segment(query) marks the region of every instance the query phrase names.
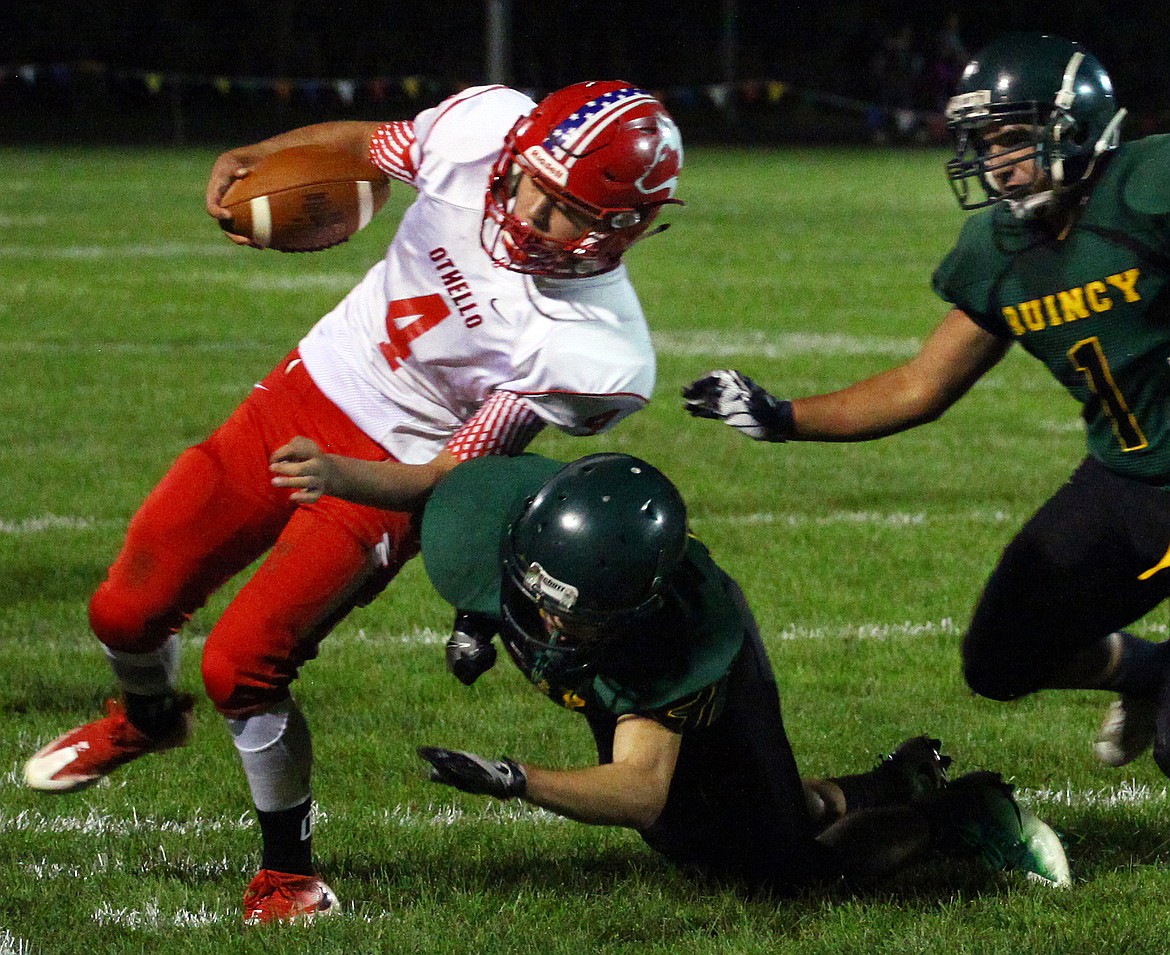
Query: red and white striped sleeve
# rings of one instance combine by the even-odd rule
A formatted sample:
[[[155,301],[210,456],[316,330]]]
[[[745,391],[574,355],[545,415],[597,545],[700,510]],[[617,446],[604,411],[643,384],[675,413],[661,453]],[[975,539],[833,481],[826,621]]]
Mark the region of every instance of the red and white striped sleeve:
[[[413,184],[417,173],[416,160],[416,139],[413,121],[390,121],[382,124],[370,139],[369,158],[372,163],[392,177],[408,184]]]
[[[447,443],[446,449],[461,462],[485,455],[512,455],[520,453],[543,427],[543,422],[522,397],[512,392],[494,391],[475,414],[465,422]]]

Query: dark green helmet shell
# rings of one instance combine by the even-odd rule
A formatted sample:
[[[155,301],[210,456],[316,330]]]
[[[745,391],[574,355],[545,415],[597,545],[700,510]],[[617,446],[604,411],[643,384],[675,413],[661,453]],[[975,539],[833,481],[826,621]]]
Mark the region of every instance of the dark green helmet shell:
[[[502,542],[502,613],[507,626],[544,655],[573,656],[578,664],[589,653],[661,608],[673,574],[682,563],[687,545],[686,507],[671,480],[645,461],[625,454],[605,453],[587,456],[566,466],[541,487],[510,525]],[[540,609],[562,620],[567,626],[592,631],[590,639],[548,633],[539,616]]]
[[[634,613],[661,594],[667,579],[681,560],[686,546],[686,507],[675,486],[655,467],[630,455],[606,453],[587,456],[566,466],[544,485],[509,528],[504,556],[507,572],[534,600],[560,616],[582,619]]]
[[[1007,194],[1000,190],[988,170],[1034,159],[1050,179],[1053,193],[1061,194],[1088,180],[1100,155],[1117,147],[1123,110],[1117,110],[1111,79],[1099,61],[1080,43],[1041,33],[1011,33],[986,46],[967,65],[946,110],[948,126],[955,140],[956,156],[946,164],[948,177],[963,208],[977,208],[1003,199],[1018,200],[1026,197],[1027,189]],[[1034,139],[1022,147],[991,161],[979,134],[986,128],[1018,124],[1034,127]],[[978,178],[986,194],[986,201],[971,199],[970,179]]]

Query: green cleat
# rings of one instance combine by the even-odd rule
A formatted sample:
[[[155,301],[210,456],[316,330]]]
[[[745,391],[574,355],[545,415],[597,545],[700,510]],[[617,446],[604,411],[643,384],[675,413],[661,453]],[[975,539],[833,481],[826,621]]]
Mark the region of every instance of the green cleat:
[[[1032,812],[1019,806],[1012,794],[1012,786],[1004,782],[999,773],[977,772],[963,776],[951,783],[944,798],[948,804],[949,819],[945,828],[947,841],[977,856],[992,871],[1012,870],[1024,872],[1029,879],[1054,887],[1068,886],[1072,882],[1067,857],[1059,836]]]
[[[1065,887],[1072,883],[1070,868],[1064,846],[1058,834],[1031,811],[1019,806],[1024,851],[1015,863],[1014,868],[1024,871],[1029,879],[1054,887]]]

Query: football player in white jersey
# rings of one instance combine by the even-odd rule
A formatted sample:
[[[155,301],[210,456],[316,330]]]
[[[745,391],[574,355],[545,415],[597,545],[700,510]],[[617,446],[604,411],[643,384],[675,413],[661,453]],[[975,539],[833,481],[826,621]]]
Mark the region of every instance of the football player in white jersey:
[[[331,145],[365,158],[418,191],[383,259],[306,335],[208,439],[184,452],[134,515],[121,551],[90,601],[90,621],[123,690],[104,716],[53,740],[26,763],[25,780],[32,788],[56,792],[80,790],[141,755],[186,743],[193,699],[177,691],[178,630],[218,587],[267,553],[216,623],[205,643],[201,665],[207,695],[228,721],[256,806],[264,847],[259,871],[244,895],[244,919],[253,923],[305,918],[334,910],[338,900],[314,868],[310,835],[311,736],[289,686],[331,628],[352,608],[372,600],[418,550],[418,506],[438,479],[461,460],[487,454],[517,454],[545,424],[579,436],[602,431],[647,403],[655,381],[654,357],[644,315],[620,258],[674,197],[683,158],[679,132],[661,102],[623,81],[577,83],[536,102],[501,85],[471,88],[405,122],[324,122],[223,153],[212,168],[205,201],[213,218],[230,218],[219,202],[230,183],[276,149],[311,143]],[[278,455],[295,471],[299,447],[380,463],[376,507],[314,493],[312,477],[272,476],[269,462]]]

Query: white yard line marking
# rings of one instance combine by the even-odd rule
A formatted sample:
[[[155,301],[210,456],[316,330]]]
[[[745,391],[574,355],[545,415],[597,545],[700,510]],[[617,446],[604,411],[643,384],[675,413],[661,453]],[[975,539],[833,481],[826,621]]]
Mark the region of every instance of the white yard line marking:
[[[131,873],[140,876],[161,872],[174,872],[175,864],[168,859],[160,845],[158,860],[142,860],[136,855],[131,862],[109,859],[104,852],[97,853],[92,863],[85,866],[53,863],[46,858],[36,861],[19,863],[19,867],[30,877],[40,881],[49,881],[60,878],[67,879],[82,879],[105,873]],[[249,860],[242,860],[236,865],[230,864],[225,856],[220,859],[203,862],[184,861],[183,868],[184,875],[211,880],[237,876],[250,878],[254,873]]]
[[[47,514],[41,516],[12,521],[0,518],[0,535],[24,536],[58,530],[67,530],[74,531],[89,530],[98,525],[93,518]]]
[[[343,626],[329,635],[326,647],[369,646],[385,650],[397,647],[406,649],[439,647],[446,643],[450,632],[424,628],[401,632],[356,630]],[[58,635],[38,635],[34,644],[13,646],[6,652],[43,654],[49,652],[58,657],[77,655],[89,659],[101,656],[100,644],[86,633],[71,629]],[[206,641],[206,634],[180,633],[181,653],[199,656]],[[19,768],[0,775],[0,788],[6,785],[23,786],[23,778]],[[34,752],[60,733],[60,729],[53,729],[44,738],[28,739],[27,746]]]
[[[0,814],[0,832],[32,832],[36,834],[79,833],[88,836],[125,836],[143,832],[193,837],[231,830],[247,830],[256,827],[252,815],[210,817],[197,813],[188,820],[168,820],[134,814],[125,817],[91,811],[84,816],[54,815],[25,810],[13,815]],[[398,805],[379,810],[372,818],[389,827],[413,830],[482,824],[506,826],[517,823],[537,825],[572,825],[571,821],[546,810],[521,804],[485,804],[483,809],[467,810],[453,804],[431,803],[424,805]],[[1170,790],[1125,779],[1114,786],[1087,790],[1075,790],[1070,783],[1061,789],[1019,787],[1015,793],[1026,803],[1056,806],[1104,808],[1162,803],[1170,799]],[[143,872],[174,865],[160,845],[158,861],[144,861],[136,855],[134,863],[110,861],[104,853],[97,853],[89,865],[68,865],[53,863],[48,858],[18,863],[33,878],[48,880],[70,878],[110,871]],[[315,829],[335,824],[345,829],[358,822],[369,824],[372,814],[316,810]],[[215,877],[248,871],[245,866],[231,864],[226,857],[194,864],[194,872]]]
[[[362,627],[355,631],[336,631],[329,636],[331,641],[336,635],[342,638],[339,642],[380,645],[397,644],[412,646],[431,646],[444,644],[450,635],[448,631],[441,632],[430,628],[416,629],[408,633],[368,632]]]
[[[795,332],[781,333],[766,331],[737,331],[735,335],[707,330],[691,332],[659,332],[651,335],[658,354],[680,357],[703,357],[714,358],[736,356],[771,359],[782,358],[803,354],[908,356],[918,353],[921,343],[918,339]]]
[[[91,811],[84,816],[62,816],[26,811],[13,815],[0,814],[0,831],[30,831],[38,833],[76,832],[91,835],[122,835],[134,832],[168,832],[188,837],[235,828],[252,828],[251,815],[211,817],[197,815],[183,823],[136,814],[120,817]],[[550,812],[518,804],[486,804],[473,812],[437,802],[422,806],[398,805],[383,810],[375,817],[386,826],[416,829],[486,823],[502,825],[525,824],[573,824]],[[1027,805],[1112,808],[1164,803],[1170,798],[1166,787],[1157,788],[1126,779],[1111,787],[1077,791],[1069,784],[1063,788],[1017,789],[1017,796]],[[166,910],[152,902],[140,909],[103,903],[90,916],[94,922],[133,929],[192,928],[238,921],[239,913],[234,909],[207,908]],[[110,872],[147,873],[157,868],[173,873],[175,867],[160,844],[157,859],[144,861],[137,855],[132,863],[110,858],[99,851],[88,865],[63,865],[45,859],[18,863],[26,876],[38,881],[79,880]],[[184,863],[184,872],[206,878],[246,878],[250,868],[229,862],[225,857],[200,863]],[[31,955],[28,943],[0,929],[0,955]],[[354,813],[318,813],[318,825],[333,821],[343,826],[354,819]],[[375,911],[348,912],[343,909],[338,915],[369,922],[384,917]],[[368,822],[369,814],[361,813],[362,822]]]
[[[1044,788],[1040,789],[1018,788],[1015,793],[1024,803],[1074,807],[1107,808],[1124,807],[1166,802],[1170,795],[1166,786],[1156,788],[1130,780],[1126,780],[1113,787],[1108,787],[1097,790],[1077,791],[1069,785],[1061,789]]]
[[[76,833],[88,836],[126,836],[139,833],[163,833],[192,838],[217,832],[253,829],[256,821],[250,812],[234,816],[206,816],[198,811],[188,819],[164,819],[131,811],[128,817],[90,810],[84,815],[62,815],[26,810],[13,814],[0,813],[0,832],[22,832],[38,834]],[[519,821],[543,824],[569,822],[563,818],[547,811],[521,803],[501,804],[486,803],[480,808],[469,811],[453,804],[430,803],[423,805],[398,805],[377,811],[375,818],[388,826],[406,829],[422,829],[471,823],[508,824]],[[353,814],[323,810],[314,804],[314,828],[321,829],[335,822],[345,827],[356,818]],[[72,868],[64,867],[54,870],[45,859],[25,866],[36,866],[39,875],[47,878],[76,875]],[[99,853],[95,863],[106,869],[112,868]],[[368,822],[371,814],[361,813],[361,821]],[[229,868],[225,860],[215,867]]]
[[[83,832],[87,834],[118,835],[134,831],[172,832],[188,836],[231,828],[252,826],[251,818],[197,817],[187,825],[176,825],[146,817],[117,818],[91,812],[86,817],[52,816],[26,812],[10,817],[0,816],[0,831]],[[376,818],[387,826],[416,829],[483,823],[498,825],[573,824],[550,812],[517,804],[490,804],[471,812],[453,806],[433,803],[422,807],[398,805],[381,811]],[[1059,789],[1016,789],[1017,797],[1028,806],[1057,806],[1113,809],[1166,803],[1170,796],[1166,787],[1154,787],[1126,779],[1111,787],[1078,791],[1069,784]],[[182,926],[194,927],[238,918],[237,912],[202,907],[195,911],[182,908],[169,912],[150,902],[143,910],[103,904],[91,915],[95,922],[138,928]],[[25,875],[38,881],[79,880],[110,872],[144,874],[156,869],[173,872],[174,864],[160,845],[157,859],[144,861],[137,855],[133,862],[112,860],[99,851],[89,865],[62,865],[43,859],[19,864]],[[184,872],[206,878],[246,877],[250,869],[223,859],[184,865]],[[23,953],[22,941],[0,930],[0,955]],[[344,826],[353,814],[330,813],[333,820]],[[370,914],[354,914],[350,917],[371,918]],[[319,822],[327,822],[330,816],[319,816]],[[363,823],[369,820],[369,814],[362,814]]]
[[[0,227],[7,228],[42,228],[49,225],[52,220],[47,215],[31,214],[0,214]]]
[[[869,639],[884,640],[892,638],[960,634],[963,629],[951,618],[947,617],[936,621],[905,621],[898,623],[864,623],[823,626],[806,626],[790,624],[782,628],[776,636],[781,640]]]
[[[271,292],[292,292],[317,289],[334,290],[341,294],[349,290],[355,283],[357,276],[349,273],[330,273],[313,275],[273,275],[253,274],[245,277],[222,275],[211,277],[209,280],[252,291]],[[198,284],[207,284],[204,280]]]
[[[108,903],[104,903],[92,914],[92,920],[101,925],[114,925],[132,929],[173,927],[178,928],[198,928],[210,925],[239,920],[239,912],[228,912],[217,908],[209,910],[205,905],[194,912],[184,908],[165,913],[156,903],[150,903],[142,910],[126,908],[116,908]]]
[[[245,350],[280,351],[281,356],[287,353],[287,346],[267,341],[236,339],[196,342],[174,342],[166,341],[150,342],[106,341],[92,340],[88,342],[51,340],[41,341],[20,340],[0,341],[0,352],[65,355],[98,353],[137,354],[148,356],[170,356],[200,353],[239,352]]]
[[[721,524],[735,526],[776,525],[791,527],[845,525],[876,525],[896,527],[915,527],[929,524],[984,523],[999,524],[1017,521],[1016,515],[1000,510],[975,510],[967,512],[933,514],[923,511],[911,512],[835,511],[824,514],[809,512],[794,513],[758,512],[743,514],[698,515],[691,519],[696,526],[704,524]]]
[[[775,633],[765,633],[765,639],[775,638],[786,641],[793,640],[829,640],[852,639],[887,640],[897,638],[933,636],[937,635],[959,636],[966,630],[966,616],[959,620],[949,617],[929,621],[875,622],[865,622],[812,626],[790,623]],[[1143,620],[1138,629],[1142,636],[1165,635],[1170,629],[1170,625]]]
[[[32,955],[32,950],[31,945],[25,940],[16,936],[10,931],[6,929],[0,929],[0,955]]]
[[[15,814],[0,813],[0,832],[63,833],[77,833],[85,835],[111,835],[124,836],[142,832],[159,833],[163,832],[189,836],[221,831],[251,828],[256,824],[251,813],[244,813],[236,817],[207,817],[198,812],[186,820],[162,819],[132,811],[129,817],[91,810],[84,815],[58,815],[29,810],[23,810]]]
[[[987,510],[961,513],[932,515],[926,512],[833,511],[826,514],[809,513],[759,512],[740,514],[696,515],[691,520],[696,525],[755,526],[759,525],[793,527],[847,525],[872,525],[894,527],[913,527],[959,523],[1000,524],[1017,522],[1017,516],[1001,510]],[[96,527],[112,525],[112,521],[99,522],[88,516],[46,514],[17,520],[0,518],[0,535],[22,536],[53,531],[88,531]]]
[[[223,246],[218,243],[164,242],[155,244],[56,246],[37,247],[22,245],[0,245],[0,256],[6,259],[83,260],[117,259],[121,261],[136,259],[160,259],[194,257],[225,256],[235,254],[235,247],[230,245]]]
[[[803,624],[791,621],[777,631],[767,631],[764,637],[783,641],[857,639],[885,640],[895,638],[943,635],[952,636],[960,635],[966,628],[966,615],[959,619],[945,617],[935,620],[867,621],[826,624]],[[328,637],[328,646],[355,645],[415,647],[431,647],[444,645],[449,636],[449,631],[430,628],[418,628],[408,632],[369,631],[364,628],[353,630],[342,626]],[[49,651],[58,655],[65,653],[82,653],[88,656],[97,652],[98,643],[79,639],[73,632],[56,637],[37,637],[38,652]],[[199,653],[207,637],[200,634],[181,634],[182,653]],[[1142,636],[1165,635],[1170,631],[1170,625],[1149,620],[1141,622],[1139,629]],[[0,785],[24,786],[19,767],[0,776]],[[49,740],[28,740],[34,749]],[[0,831],[4,825],[0,814]]]
[[[523,803],[486,803],[483,807],[470,812],[454,805],[429,803],[423,807],[397,805],[391,809],[382,810],[379,817],[391,825],[409,829],[451,826],[466,822],[478,823],[509,824],[519,821],[540,824],[558,824],[570,822],[564,818],[546,810]]]
[[[922,525],[926,520],[926,514],[922,512],[911,513],[901,512],[884,513],[874,512],[851,512],[839,511],[826,514],[761,512],[745,514],[730,514],[695,517],[692,523],[699,525],[710,523],[736,526],[779,525],[794,527],[810,525],[823,526],[838,524],[873,524],[897,526]]]

